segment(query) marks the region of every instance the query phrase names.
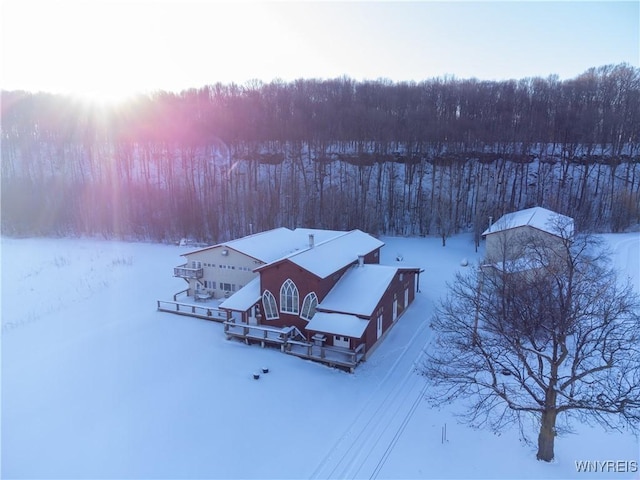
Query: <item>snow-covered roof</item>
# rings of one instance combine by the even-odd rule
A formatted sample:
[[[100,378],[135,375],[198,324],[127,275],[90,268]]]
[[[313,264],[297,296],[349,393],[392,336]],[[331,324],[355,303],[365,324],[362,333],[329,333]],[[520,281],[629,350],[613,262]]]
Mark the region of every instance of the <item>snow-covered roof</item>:
[[[223,245],[250,256],[263,262],[267,263],[295,249],[293,238],[293,231],[287,228],[282,227],[275,229],[258,233],[226,242]]]
[[[357,265],[346,271],[317,307],[316,310],[338,312],[366,316],[372,316],[375,308],[386,291],[398,270],[398,267],[375,264],[365,264],[361,266]]]
[[[232,249],[256,259],[264,263],[269,263],[305,249],[309,249],[309,235],[314,234],[314,243],[320,243],[344,234],[347,232],[327,230],[300,228],[293,230],[281,227],[240,238],[184,254],[186,256],[213,248],[224,246]]]
[[[535,207],[507,214],[503,216],[482,233],[482,236],[514,228],[525,226],[529,226],[548,233],[558,236],[562,234],[570,236],[573,235],[574,226],[574,222],[572,218],[541,207]]]
[[[243,312],[248,310],[257,302],[258,302],[261,296],[260,291],[260,278],[258,277],[253,279],[246,285],[220,304],[218,308]]]
[[[313,248],[308,248],[303,251],[286,256],[290,261],[321,278],[325,278],[353,262],[357,261],[359,255],[365,255],[383,246],[383,242],[361,231],[356,229],[316,244]]]
[[[309,236],[310,234],[314,235],[315,242],[316,244],[324,242],[330,239],[335,238],[344,234],[348,232],[344,231],[328,230],[321,229],[301,228],[297,228],[293,231],[300,239],[306,242],[305,245],[308,245]]]
[[[370,321],[352,315],[338,313],[318,312],[317,310],[313,317],[306,326],[306,330],[316,331],[329,334],[345,336],[355,338],[360,338],[364,333]]]

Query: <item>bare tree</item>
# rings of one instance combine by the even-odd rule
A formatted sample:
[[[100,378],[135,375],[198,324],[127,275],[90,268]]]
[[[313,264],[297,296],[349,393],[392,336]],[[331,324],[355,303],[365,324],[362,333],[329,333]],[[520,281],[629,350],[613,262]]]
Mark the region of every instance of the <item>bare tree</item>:
[[[449,295],[440,303],[431,325],[435,335],[420,370],[430,384],[428,398],[435,406],[463,399],[465,407],[462,418],[468,423],[498,431],[516,422],[522,430],[525,420],[535,420],[539,425],[537,459],[548,461],[554,459],[554,439],[557,434],[570,431],[571,420],[603,425],[606,429],[638,431],[640,423],[640,331],[639,300],[630,283],[619,280],[604,249],[594,236],[565,236],[553,246],[536,236],[529,239],[524,257],[481,267],[465,275],[459,274],[450,286]]]

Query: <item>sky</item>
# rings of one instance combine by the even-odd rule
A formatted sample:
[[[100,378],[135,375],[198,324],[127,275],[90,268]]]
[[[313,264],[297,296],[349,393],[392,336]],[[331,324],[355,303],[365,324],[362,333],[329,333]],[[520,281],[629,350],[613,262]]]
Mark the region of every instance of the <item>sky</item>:
[[[563,79],[572,78],[592,67],[625,62],[636,67],[640,66],[640,1],[621,2],[527,1],[416,2],[386,1],[369,2],[251,1],[163,0],[2,0],[2,56],[1,87],[6,90],[50,91],[109,99],[133,93],[159,90],[176,91],[218,83],[245,84],[250,81],[290,81],[301,78],[336,78],[344,75],[358,80],[386,78],[395,81],[417,81],[444,76],[497,80],[556,75]]]

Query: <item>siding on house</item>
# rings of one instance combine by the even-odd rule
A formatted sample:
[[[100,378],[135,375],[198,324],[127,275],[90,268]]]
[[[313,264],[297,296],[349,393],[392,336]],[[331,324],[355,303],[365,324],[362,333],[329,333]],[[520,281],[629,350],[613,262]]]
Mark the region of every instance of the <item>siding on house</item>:
[[[416,277],[418,271],[414,269],[408,270],[403,269],[398,271],[388,288],[374,309],[374,313],[370,318],[369,326],[365,332],[365,341],[367,345],[367,356],[373,352],[372,348],[377,345],[378,340],[377,331],[377,315],[380,311],[383,316],[382,334],[381,338],[394,326],[398,319],[415,299]],[[395,298],[398,302],[398,310],[396,320],[393,319],[393,303]],[[404,304],[404,292],[408,288],[408,302]],[[402,280],[399,279],[402,273]]]
[[[268,319],[263,315],[261,323],[277,327],[294,326],[300,330],[304,330],[308,322],[297,315],[286,313],[281,311],[282,307],[280,303],[280,291],[283,284],[289,279],[294,282],[298,290],[298,311],[299,313],[305,296],[311,292],[315,292],[319,299],[330,287],[331,278],[325,279],[321,279],[316,276],[305,271],[300,267],[287,260],[269,266],[260,271],[260,292],[262,296],[267,289],[275,296],[278,312],[279,317],[275,319]]]
[[[558,249],[562,246],[563,238],[571,238],[574,233],[574,223],[572,218],[551,211],[540,207],[532,208],[504,215],[483,233],[486,239],[485,257],[488,263],[511,261],[526,256],[526,246],[532,242],[549,248]]]
[[[486,241],[485,256],[487,261],[492,262],[508,261],[518,259],[525,255],[526,246],[532,242],[554,248],[562,246],[562,239],[557,236],[537,229],[529,226],[521,226],[503,230],[486,236]]]
[[[185,254],[189,267],[195,263],[203,268],[203,277],[198,280],[190,280],[189,287],[193,289],[211,291],[217,299],[229,295],[239,290],[259,275],[252,270],[264,263],[224,245],[221,245],[186,254]]]

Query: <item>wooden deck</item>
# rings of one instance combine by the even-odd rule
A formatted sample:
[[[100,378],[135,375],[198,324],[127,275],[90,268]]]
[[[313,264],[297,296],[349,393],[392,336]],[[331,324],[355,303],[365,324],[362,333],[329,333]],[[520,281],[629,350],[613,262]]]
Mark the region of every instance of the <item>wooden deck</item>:
[[[224,322],[229,320],[229,313],[216,307],[208,306],[202,306],[185,303],[174,301],[169,301],[157,300],[157,311],[166,312],[180,315],[193,317],[218,322]]]
[[[242,339],[249,345],[252,341],[260,342],[262,347],[269,345],[275,345],[282,346],[293,336],[299,334],[298,330],[293,328],[281,328],[269,327],[261,325],[253,325],[242,323],[238,323],[231,321],[224,321],[224,330],[227,340],[234,337]]]
[[[235,321],[229,312],[210,305],[198,305],[175,301],[157,300],[157,311],[192,317],[222,323],[227,339],[235,338],[243,341],[247,344],[258,343],[264,348],[268,346],[280,348],[282,352],[299,357],[323,363],[333,367],[345,368],[352,373],[359,362],[365,359],[365,345],[362,344],[354,350],[338,347],[317,345],[315,342],[311,342],[295,327],[278,328],[265,325],[254,325]]]
[[[365,358],[365,347],[363,343],[355,350],[329,346],[320,346],[306,340],[300,331],[293,327],[282,328],[270,327],[262,325],[252,325],[230,321],[224,321],[224,328],[227,339],[235,338],[243,340],[246,344],[259,343],[262,347],[271,346],[278,346],[282,352],[311,360],[346,369],[353,372],[357,364]]]
[[[324,363],[330,366],[335,366],[348,369],[352,374],[357,364],[364,359],[365,355],[364,349],[365,345],[361,344],[356,350],[352,350],[338,347],[326,346],[320,346],[307,342],[300,342],[292,341],[285,344],[285,353],[312,360]]]

